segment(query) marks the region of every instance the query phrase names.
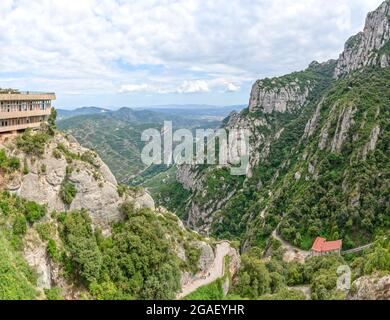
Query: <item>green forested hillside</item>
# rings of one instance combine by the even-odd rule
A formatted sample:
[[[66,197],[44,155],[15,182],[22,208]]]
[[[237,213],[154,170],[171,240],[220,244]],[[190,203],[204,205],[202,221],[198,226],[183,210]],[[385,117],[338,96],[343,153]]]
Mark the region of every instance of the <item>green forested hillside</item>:
[[[390,203],[389,190],[390,163],[389,158],[389,111],[390,93],[389,89],[390,73],[389,69],[368,69],[363,72],[355,73],[333,84],[322,100],[319,119],[316,129],[309,138],[303,139],[305,126],[310,115],[310,104],[298,118],[286,126],[280,139],[270,147],[269,157],[258,167],[241,195],[232,198],[221,212],[224,224],[216,223],[214,227],[216,234],[225,237],[238,228],[255,243],[262,245],[271,232],[281,222],[281,233],[284,238],[305,249],[311,246],[313,239],[320,234],[328,239],[344,238],[345,249],[367,243],[381,230],[389,228]],[[340,135],[343,118],[349,107],[354,116],[350,119],[349,129]],[[378,127],[379,134],[372,151],[369,146],[375,132]],[[325,129],[327,129],[327,142],[323,149],[319,147]],[[246,212],[232,208],[242,208],[242,203],[248,208]],[[259,180],[264,184],[260,190],[255,187]],[[258,214],[264,210],[265,220]],[[336,151],[337,141],[343,141]],[[311,108],[311,114],[315,113],[314,104]],[[346,118],[344,125],[348,122]]]
[[[390,69],[377,69],[351,75],[336,84],[325,97],[321,110],[321,121],[312,136],[305,142],[306,146],[297,162],[286,176],[270,204],[270,220],[274,219],[271,215],[278,217],[285,216],[281,226],[282,235],[287,239],[302,247],[307,247],[310,240],[319,235],[332,239],[343,238],[346,249],[371,241],[376,233],[390,228],[390,86]],[[350,129],[343,134],[343,142],[339,149],[335,145],[340,136],[341,121],[349,107],[353,113]],[[321,132],[329,126],[327,141],[323,147],[319,146],[322,139]],[[298,180],[293,177],[297,171],[303,177]]]
[[[22,254],[23,246],[23,237],[27,230],[28,224],[27,220],[34,221],[35,213],[39,212],[40,207],[36,207],[31,204],[16,197],[12,197],[5,192],[0,195],[0,300],[26,300],[33,299],[38,297],[38,293],[36,289],[37,278],[34,270],[29,267]]]
[[[171,112],[164,112],[144,110],[134,110],[127,108],[123,108],[116,111],[76,116],[64,119],[58,122],[58,127],[63,130],[71,134],[85,147],[95,150],[110,168],[118,180],[123,184],[138,183],[166,169],[166,166],[153,166],[144,173],[143,170],[147,169],[145,165],[141,162],[141,152],[145,142],[141,142],[141,135],[143,131],[150,128],[159,130],[163,127],[164,121],[172,121],[175,128],[181,128],[192,129],[205,127],[212,128],[219,126],[219,121],[212,119],[203,119],[201,111],[199,116],[186,116],[186,111],[184,110],[179,114]]]

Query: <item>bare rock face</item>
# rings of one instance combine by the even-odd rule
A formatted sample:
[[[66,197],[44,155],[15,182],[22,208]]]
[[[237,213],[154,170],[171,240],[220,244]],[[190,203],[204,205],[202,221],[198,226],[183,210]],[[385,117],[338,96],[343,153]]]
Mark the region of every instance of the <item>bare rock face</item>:
[[[340,152],[347,136],[349,130],[353,123],[353,118],[356,111],[352,106],[349,106],[344,108],[342,113],[340,114],[336,129],[336,132],[333,139],[331,147],[332,152]]]
[[[28,264],[36,270],[38,278],[37,281],[37,287],[42,290],[43,289],[49,289],[52,287],[51,268],[50,259],[47,254],[46,243],[42,242],[38,234],[35,230],[31,228],[26,235],[24,239],[24,256]]]
[[[317,127],[318,123],[320,119],[320,113],[323,103],[323,98],[318,105],[315,112],[311,119],[308,121],[305,127],[303,138],[304,139],[306,139],[312,136]]]
[[[198,242],[196,245],[197,248],[201,250],[201,254],[199,259],[198,266],[200,271],[199,272],[203,274],[207,273],[207,272],[211,267],[214,261],[215,257],[214,252],[210,245],[205,242]]]
[[[366,160],[367,156],[367,155],[370,151],[374,151],[376,147],[376,143],[377,144],[380,132],[380,128],[378,125],[374,127],[371,133],[370,138],[366,145],[364,146],[363,151],[363,159]]]
[[[178,170],[176,176],[177,180],[182,184],[185,189],[190,190],[199,190],[201,187],[201,183],[199,179],[197,179],[197,175],[198,173],[193,166],[189,165],[182,165],[178,167]]]
[[[279,112],[283,113],[288,112],[292,112],[300,108],[305,104],[311,89],[311,84],[308,82],[301,84],[297,78],[296,82],[292,82],[285,85],[281,85],[276,82],[267,83],[263,80],[259,80],[253,85],[250,97],[249,106],[249,112],[255,112],[259,110],[265,113]]]
[[[390,275],[382,277],[378,276],[362,277],[358,279],[353,283],[351,292],[346,299],[353,300],[390,300]]]
[[[125,201],[134,201],[137,208],[149,208],[154,209],[154,200],[144,191],[120,197],[117,190],[118,186],[115,178],[105,163],[95,154],[89,150],[80,146],[74,139],[58,133],[46,146],[44,154],[39,157],[33,157],[14,148],[11,152],[21,160],[28,167],[28,174],[16,176],[8,185],[8,189],[26,199],[47,205],[49,211],[61,211],[87,209],[95,226],[99,226],[106,232],[109,228],[110,222],[122,219],[119,208]],[[66,178],[76,187],[77,193],[69,207],[62,200],[60,196],[61,185]],[[69,163],[63,154],[54,156],[59,145],[63,146],[69,152],[79,157]],[[82,155],[88,155],[87,161],[83,159]]]
[[[355,70],[368,66],[379,66],[383,68],[390,66],[390,50],[389,46],[390,34],[390,1],[385,1],[378,9],[368,14],[365,26],[364,31],[350,38],[345,45],[344,51],[340,56],[334,75],[337,79]]]

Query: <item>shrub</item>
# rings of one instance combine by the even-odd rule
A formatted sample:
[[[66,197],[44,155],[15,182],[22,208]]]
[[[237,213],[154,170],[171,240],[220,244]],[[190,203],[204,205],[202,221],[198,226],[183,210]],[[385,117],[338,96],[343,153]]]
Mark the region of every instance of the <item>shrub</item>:
[[[64,300],[64,298],[62,297],[60,288],[56,287],[49,289],[45,289],[44,292],[46,296],[47,300]]]
[[[35,227],[42,241],[48,241],[54,234],[54,225],[53,225],[49,223],[41,223],[37,225]]]
[[[26,130],[23,134],[17,137],[16,142],[16,146],[21,150],[28,154],[35,155],[39,156],[43,154],[45,149],[45,145],[48,141],[49,139],[49,135],[43,132],[40,132],[32,133],[31,130]]]
[[[60,254],[57,248],[56,242],[53,239],[49,239],[47,246],[47,251],[50,257],[54,262],[58,262],[60,259]]]
[[[57,150],[63,154],[64,154],[65,157],[68,163],[72,163],[74,159],[75,160],[79,160],[81,155],[74,153],[67,148],[63,143],[59,143],[57,146]]]
[[[192,293],[188,295],[183,299],[185,300],[220,300],[224,299],[224,292],[222,287],[223,283],[222,279],[217,279],[217,280],[207,285],[203,286],[202,286]]]
[[[13,233],[17,235],[24,235],[27,231],[27,221],[25,216],[23,215],[18,215],[15,219],[15,220],[13,224]]]
[[[77,193],[77,190],[74,184],[70,182],[65,180],[62,184],[60,190],[60,196],[62,200],[65,204],[70,205],[73,201]]]
[[[0,168],[8,172],[12,172],[20,169],[20,160],[16,157],[11,157],[9,158],[4,150],[0,150]]]
[[[11,171],[15,171],[20,169],[20,161],[19,159],[15,157],[12,157],[9,159],[8,166]]]
[[[271,278],[269,272],[266,267],[264,263],[259,259],[255,257],[249,256],[244,254],[242,257],[242,264],[239,273],[239,277],[237,282],[234,288],[234,291],[243,297],[253,298],[257,298],[262,295],[269,293],[271,290]]]
[[[83,281],[89,284],[100,279],[100,273],[103,261],[102,259],[102,255],[97,244],[91,225],[91,219],[85,211],[76,212],[72,212],[66,215],[64,222],[62,235],[67,248],[69,251],[71,260],[73,264],[74,270],[81,277]]]
[[[187,268],[193,273],[191,274],[196,274],[199,270],[199,259],[201,255],[201,249],[198,248],[190,245],[191,244],[186,243],[184,246],[187,260]]]
[[[117,191],[119,196],[122,197],[123,197],[123,196],[126,192],[127,191],[127,187],[128,186],[124,185],[121,184],[117,186]]]
[[[30,201],[29,201],[25,203],[24,207],[24,213],[28,222],[32,224],[40,219],[46,215],[47,211],[46,207],[40,205],[34,202]]]

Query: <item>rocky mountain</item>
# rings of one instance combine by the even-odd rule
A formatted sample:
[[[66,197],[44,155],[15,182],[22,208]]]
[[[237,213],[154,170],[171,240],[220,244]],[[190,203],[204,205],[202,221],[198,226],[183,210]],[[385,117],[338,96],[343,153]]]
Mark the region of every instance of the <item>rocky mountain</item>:
[[[313,62],[306,70],[278,78],[259,80],[253,86],[248,107],[240,113],[233,114],[224,122],[226,128],[250,128],[252,150],[249,173],[245,178],[230,177],[226,168],[198,166],[178,168],[177,181],[191,193],[185,200],[185,213],[182,217],[188,225],[203,233],[225,238],[240,240],[243,251],[252,246],[264,247],[272,231],[279,225],[283,238],[302,248],[308,248],[316,236],[321,235],[331,239],[343,238],[345,249],[369,242],[379,231],[387,229],[389,218],[389,199],[387,190],[389,185],[389,140],[389,74],[387,49],[389,45],[389,1],[385,1],[378,9],[368,15],[364,31],[347,41],[344,51],[338,60],[321,63]],[[173,186],[171,196],[166,199],[174,198],[180,188]]]
[[[389,43],[390,37],[390,25],[389,14],[390,16],[389,2],[385,1],[377,10],[368,14],[365,26],[363,31],[352,37],[346,42],[344,52],[341,54],[335,69],[335,77],[339,78],[361,68],[372,66],[379,66],[383,68],[390,66],[390,47]]]
[[[335,60],[321,64],[314,62],[304,71],[291,74],[280,78],[266,79],[255,83],[252,90],[249,107],[240,113],[232,113],[225,122],[226,129],[238,128],[247,128],[251,131],[250,140],[252,153],[250,159],[250,166],[247,178],[230,176],[228,168],[200,167],[190,167],[186,166],[180,167],[177,173],[177,179],[185,188],[192,191],[191,199],[188,201],[186,218],[189,225],[199,231],[209,233],[216,216],[212,214],[218,211],[217,215],[221,215],[224,206],[236,195],[247,207],[251,201],[245,199],[242,194],[245,185],[252,184],[252,193],[256,189],[261,188],[265,181],[257,176],[261,174],[271,175],[270,170],[258,170],[260,164],[272,157],[281,158],[279,154],[271,154],[271,146],[279,141],[283,148],[289,149],[286,143],[292,143],[300,138],[298,130],[302,128],[309,115],[310,110],[332,81]],[[212,198],[218,193],[218,201]],[[230,212],[236,209],[228,208]]]
[[[186,228],[177,217],[162,208],[155,208],[153,198],[142,188],[132,188],[118,185],[115,178],[107,166],[96,153],[83,147],[71,136],[60,133],[51,136],[43,131],[34,133],[28,131],[15,139],[9,139],[1,146],[0,155],[1,169],[0,180],[2,192],[0,196],[0,242],[2,262],[0,293],[1,299],[55,299],[59,298],[72,299],[152,299],[183,297],[181,290],[187,295],[199,287],[199,278],[208,281],[209,275],[223,277],[213,270],[219,265],[221,271],[226,257],[230,257],[227,266],[233,276],[237,272],[240,260],[237,252],[227,241],[221,244],[211,239],[205,239]],[[228,287],[231,278],[226,278]],[[12,264],[15,268],[6,268]]]

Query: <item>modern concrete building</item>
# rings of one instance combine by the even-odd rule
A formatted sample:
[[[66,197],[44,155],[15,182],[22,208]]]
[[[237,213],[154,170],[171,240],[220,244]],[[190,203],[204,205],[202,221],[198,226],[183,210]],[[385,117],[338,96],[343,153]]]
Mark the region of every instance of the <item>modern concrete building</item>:
[[[14,134],[20,131],[23,131],[28,128],[36,128],[40,126],[42,122],[46,122],[51,112],[52,104],[52,100],[56,99],[55,93],[31,92],[8,91],[8,92],[0,91],[0,135],[2,136],[10,134]]]

